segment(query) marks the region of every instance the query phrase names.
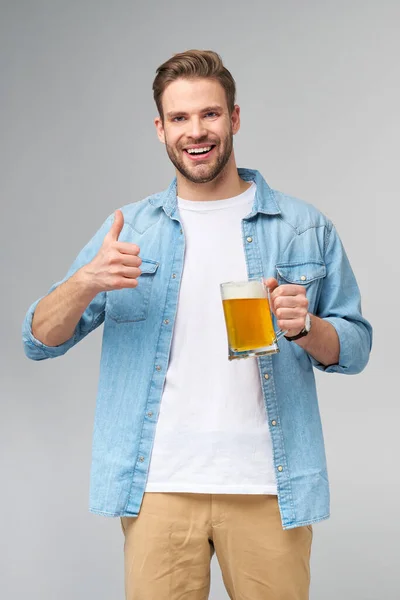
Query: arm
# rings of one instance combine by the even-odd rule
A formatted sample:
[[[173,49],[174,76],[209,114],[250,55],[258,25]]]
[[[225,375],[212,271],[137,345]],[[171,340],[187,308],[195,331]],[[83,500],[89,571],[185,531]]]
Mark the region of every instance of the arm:
[[[339,338],[335,328],[328,322],[314,315],[310,314],[311,320],[311,329],[307,336],[295,341],[291,343],[296,343],[315,359],[319,363],[325,366],[337,364],[339,362],[340,348]]]
[[[325,323],[331,325],[335,330],[339,340],[340,350],[338,360],[334,363],[324,363],[311,353],[313,365],[320,370],[348,374],[355,374],[360,372],[367,366],[372,345],[372,327],[362,314],[360,290],[343,246],[334,226],[331,223],[326,235],[324,259],[326,267],[326,275],[324,279],[317,307],[315,312]]]
[[[83,294],[79,301],[79,307],[72,307],[73,301],[69,300],[69,309],[67,306],[68,300],[65,295],[68,291],[79,287],[75,282],[79,275],[75,276],[81,268],[92,260],[97,253],[112,222],[110,216],[79,254],[71,266],[63,280],[52,285],[47,295],[34,302],[27,311],[22,328],[22,335],[25,354],[29,358],[35,360],[41,360],[58,357],[64,354],[73,346],[103,322],[105,306],[105,293],[98,293],[91,301],[89,295]],[[66,320],[63,312],[67,307],[68,313]],[[57,290],[62,287],[58,300]],[[68,285],[68,282],[73,276],[74,278]],[[76,319],[75,327],[71,327]],[[84,306],[86,299],[88,303]]]
[[[299,345],[310,355],[313,365],[320,370],[352,374],[361,372],[368,362],[372,341],[372,327],[362,315],[360,294],[358,286],[346,254],[335,229],[332,224],[326,235],[324,259],[326,271],[315,315],[311,315],[311,331],[307,336],[291,342]],[[308,306],[305,287],[300,285],[279,285],[275,279],[271,278],[265,281],[271,292],[271,304],[280,329],[288,331],[287,336],[295,336],[303,329]]]
[[[64,280],[52,286],[48,294],[34,303],[28,311],[23,324],[23,339],[25,352],[28,357],[37,360],[59,356],[63,354],[97,327],[104,321],[106,296],[108,290],[136,287],[140,269],[141,260],[138,255],[140,250],[135,244],[119,242],[118,237],[124,225],[124,219],[121,211],[116,211],[114,222],[111,227],[112,219],[108,219],[79,255],[73,264]]]
[[[271,293],[271,308],[277,319],[277,325],[289,337],[295,336],[303,330],[308,309],[308,302],[305,287],[299,285],[289,284],[279,285],[277,279],[269,278],[265,282]],[[298,339],[291,342],[299,345],[319,363],[326,366],[335,364],[339,361],[340,347],[339,339],[335,329],[330,323],[310,313],[311,323],[311,329],[307,336]]]
[[[63,344],[73,337],[77,326],[83,314],[89,305],[94,299],[97,293],[90,283],[90,279],[86,276],[83,268],[81,268],[65,282],[61,284],[37,304],[33,317],[32,324],[32,335],[43,344],[49,346],[59,346]]]

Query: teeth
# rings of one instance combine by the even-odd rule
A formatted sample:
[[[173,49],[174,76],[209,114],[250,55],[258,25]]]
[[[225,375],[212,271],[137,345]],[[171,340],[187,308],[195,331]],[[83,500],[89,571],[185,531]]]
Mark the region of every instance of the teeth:
[[[203,153],[207,152],[211,150],[211,146],[209,147],[207,147],[195,149],[187,149],[187,152],[190,154],[196,154]]]

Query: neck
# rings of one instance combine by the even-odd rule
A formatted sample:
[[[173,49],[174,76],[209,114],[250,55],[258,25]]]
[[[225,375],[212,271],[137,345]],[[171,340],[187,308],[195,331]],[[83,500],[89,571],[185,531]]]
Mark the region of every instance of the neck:
[[[231,157],[223,171],[213,180],[207,183],[193,183],[186,178],[178,171],[176,171],[177,183],[177,195],[183,199],[195,201],[201,201],[220,200],[230,198],[239,195],[249,188],[251,184],[241,179],[238,173],[233,151]]]

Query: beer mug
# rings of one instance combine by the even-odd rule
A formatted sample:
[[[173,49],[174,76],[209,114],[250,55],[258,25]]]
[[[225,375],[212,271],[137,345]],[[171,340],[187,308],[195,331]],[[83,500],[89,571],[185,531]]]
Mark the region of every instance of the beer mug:
[[[229,353],[229,360],[254,356],[262,356],[279,352],[277,341],[287,332],[278,330],[276,333],[273,326],[270,304],[270,296],[269,289],[265,286],[263,278],[256,278],[245,281],[220,283],[221,294],[227,333]]]

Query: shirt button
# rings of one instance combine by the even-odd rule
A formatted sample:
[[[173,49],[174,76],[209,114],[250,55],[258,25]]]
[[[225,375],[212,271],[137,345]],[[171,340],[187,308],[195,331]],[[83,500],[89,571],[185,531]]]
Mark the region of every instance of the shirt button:
[[[148,417],[150,417],[150,419],[153,415],[153,411],[152,413],[151,411],[147,413]]]
[[[306,276],[304,275],[303,275],[300,277],[301,281],[305,281],[306,280]]]
[[[267,374],[265,374],[264,377],[267,381],[269,379],[269,375]]]
[[[183,234],[183,231],[181,227],[180,232],[180,234]]]
[[[273,421],[271,422],[273,426],[276,426],[277,422],[275,420],[271,420]]]
[[[144,457],[142,456],[140,456],[139,459],[140,462],[143,462],[144,461]]]
[[[283,467],[282,466],[278,466],[278,471],[281,472],[283,471]]]
[[[176,278],[176,274],[174,274],[176,273],[172,274],[172,278],[175,279]]]
[[[247,238],[247,242],[251,243],[253,240],[254,239],[250,236],[248,237]]]
[[[156,368],[157,371],[160,371],[161,370],[161,366],[159,365],[157,365]]]
[[[165,319],[164,322],[164,324],[168,325],[169,324],[169,320],[167,319]]]

